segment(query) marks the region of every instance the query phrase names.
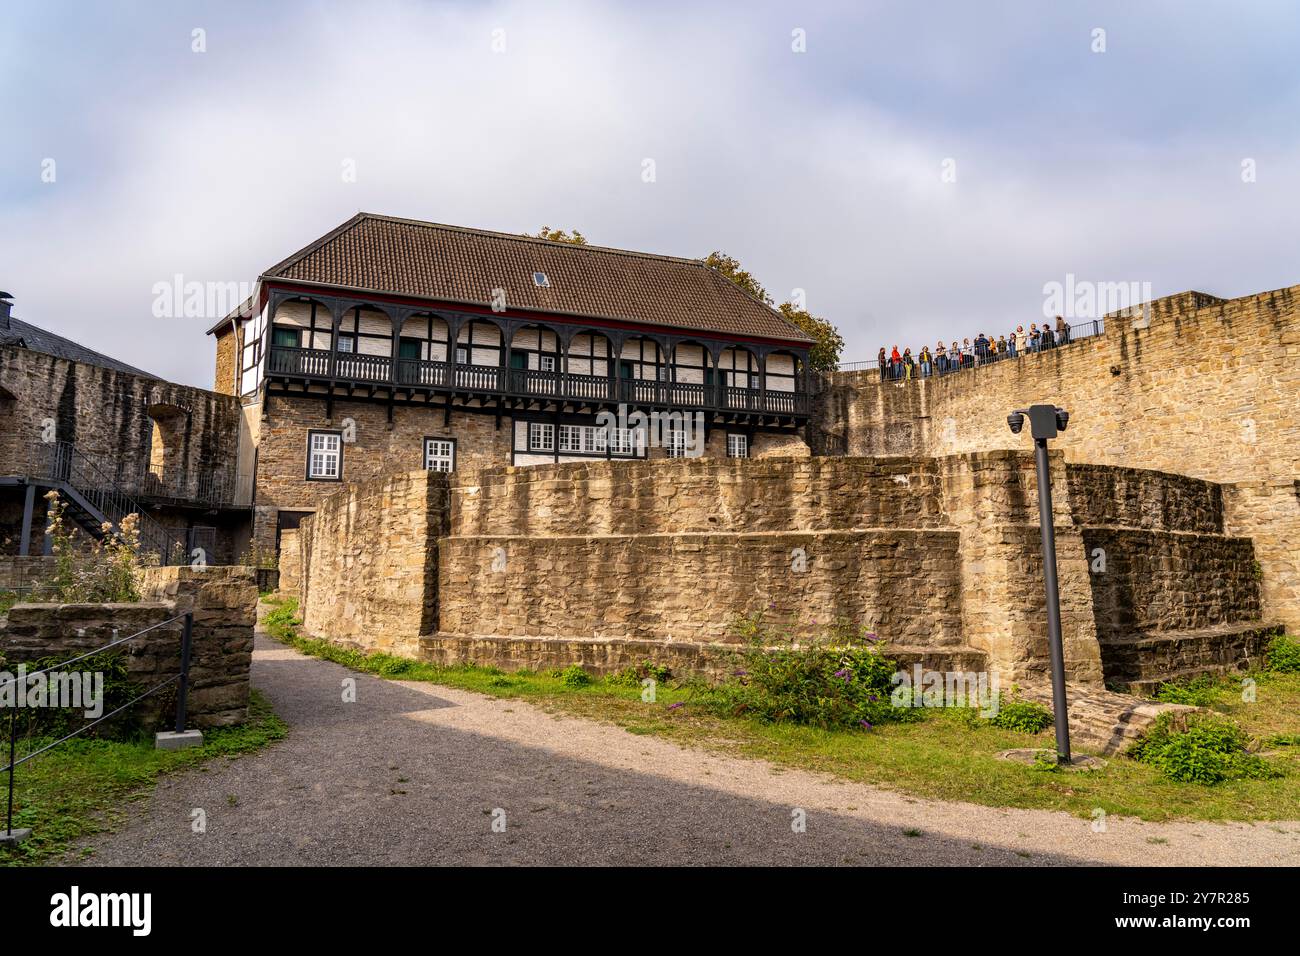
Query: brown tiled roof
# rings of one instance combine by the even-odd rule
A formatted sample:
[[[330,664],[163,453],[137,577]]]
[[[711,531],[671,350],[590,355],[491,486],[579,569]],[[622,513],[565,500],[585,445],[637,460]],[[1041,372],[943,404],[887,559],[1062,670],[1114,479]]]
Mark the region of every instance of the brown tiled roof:
[[[806,342],[812,339],[773,310],[700,261],[592,246],[583,246],[488,231],[361,213],[266,272],[264,279],[283,279],[395,295],[491,306],[493,288],[505,289],[507,309],[528,309],[572,316],[609,319],[709,332]],[[533,273],[545,273],[550,287],[535,285]]]

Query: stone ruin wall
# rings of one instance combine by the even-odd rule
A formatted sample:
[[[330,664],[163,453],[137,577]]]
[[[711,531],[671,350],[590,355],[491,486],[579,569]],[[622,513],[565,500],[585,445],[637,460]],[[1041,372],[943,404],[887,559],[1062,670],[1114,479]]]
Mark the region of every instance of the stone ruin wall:
[[[194,614],[188,709],[191,725],[203,728],[239,723],[248,715],[254,625],[258,595],[253,570],[240,567],[164,567],[143,569],[140,579],[141,602],[117,604],[15,604],[0,620],[0,657],[9,671],[18,664],[51,657],[71,658],[148,627],[159,626],[126,645],[128,677],[142,687],[152,686],[179,673],[182,622],[162,623],[189,610]],[[144,699],[134,711],[147,727],[169,727],[175,712],[175,690],[172,686]]]
[[[415,471],[342,489],[293,535],[282,588],[299,594],[307,632],[329,639],[447,662],[470,660],[508,667],[547,667],[578,663],[602,672],[650,658],[690,669],[710,669],[736,639],[731,627],[738,616],[759,612],[797,637],[808,638],[839,617],[861,624],[884,639],[892,657],[941,669],[992,668],[1006,679],[1039,678],[1047,671],[1046,626],[1033,459],[1025,452],[998,451],[933,458],[828,458],[591,463],[496,468],[450,475]],[[1275,629],[1264,621],[1251,541],[1226,534],[1222,488],[1206,482],[1155,472],[1067,464],[1054,452],[1054,498],[1067,666],[1070,679],[1090,683],[1149,678],[1140,661],[1110,665],[1107,654],[1129,655],[1137,638],[1158,644],[1168,670],[1241,667]],[[1231,655],[1207,649],[1204,630],[1217,628]],[[1103,571],[1092,570],[1098,547],[1108,555]]]
[[[1003,448],[1029,449],[1029,437],[1011,435],[1004,418],[1012,409],[1038,403],[1054,403],[1071,411],[1070,427],[1051,445],[1072,462],[1124,467],[1136,465],[1222,484],[1223,523],[1230,534],[1251,538],[1261,570],[1262,601],[1267,615],[1300,632],[1300,446],[1300,290],[1300,286],[1229,300],[1189,293],[1151,302],[1148,327],[1118,316],[1107,317],[1107,332],[1063,347],[937,378],[883,385],[875,371],[834,373],[821,379],[809,441],[816,454],[941,456]]]

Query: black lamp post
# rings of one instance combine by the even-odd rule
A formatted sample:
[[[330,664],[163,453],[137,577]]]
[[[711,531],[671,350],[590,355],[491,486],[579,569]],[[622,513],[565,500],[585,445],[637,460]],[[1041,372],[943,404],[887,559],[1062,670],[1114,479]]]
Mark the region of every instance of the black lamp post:
[[[1067,429],[1070,414],[1061,408],[1050,405],[1035,405],[1026,410],[1017,410],[1007,417],[1008,424],[1013,434],[1020,434],[1027,414],[1035,446],[1038,493],[1048,629],[1048,637],[1058,762],[1067,764],[1071,761],[1062,641],[1050,472],[1047,451],[1047,441]]]

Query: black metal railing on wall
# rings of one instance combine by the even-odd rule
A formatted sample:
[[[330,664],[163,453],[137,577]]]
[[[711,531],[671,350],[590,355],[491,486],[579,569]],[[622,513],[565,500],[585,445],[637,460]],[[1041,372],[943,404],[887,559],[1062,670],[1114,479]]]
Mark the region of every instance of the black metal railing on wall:
[[[1051,344],[1037,344],[1015,351],[999,351],[995,341],[980,350],[971,345],[969,349],[961,348],[958,357],[954,358],[951,347],[942,358],[932,353],[928,370],[923,369],[918,350],[913,352],[913,370],[908,376],[906,363],[892,363],[886,359],[884,379],[897,380],[940,376],[1042,352],[1049,352],[1103,334],[1105,330],[1104,319],[1068,325],[1065,336],[1056,336]],[[838,363],[837,371],[879,371],[882,365],[878,359]]]
[[[177,684],[177,699],[174,723],[175,733],[184,733],[187,717],[188,696],[193,634],[193,613],[187,612],[154,624],[64,661],[34,672],[26,673],[0,681],[0,692],[12,686],[17,690],[3,694],[10,712],[8,751],[8,764],[3,770],[7,777],[6,834],[11,840],[15,837],[14,812],[15,771],[17,767],[115,717],[166,687]],[[19,757],[17,753],[17,731],[19,700],[26,700],[28,683],[39,677],[62,671],[68,667],[135,640],[142,636],[179,621],[182,623],[179,671],[140,693],[131,700],[96,718],[72,732]]]
[[[118,474],[116,484],[137,496],[144,498],[165,499],[171,502],[225,506],[248,500],[252,482],[245,476],[205,472],[189,473],[164,464],[153,463],[148,465],[134,475]]]
[[[95,526],[101,521],[107,522],[114,532],[120,532],[122,523],[129,515],[135,514],[142,552],[157,555],[162,564],[168,563],[174,546],[171,537],[159,523],[148,515],[136,499],[91,459],[69,442],[56,441],[47,443],[36,443],[30,456],[31,477],[65,485],[72,492],[70,504],[74,507],[69,516],[95,537],[102,537],[103,529]]]

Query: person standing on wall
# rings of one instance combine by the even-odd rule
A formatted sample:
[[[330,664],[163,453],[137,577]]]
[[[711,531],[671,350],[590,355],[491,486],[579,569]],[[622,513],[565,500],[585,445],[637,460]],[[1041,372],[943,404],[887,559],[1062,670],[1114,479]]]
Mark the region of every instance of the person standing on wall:
[[[1067,345],[1070,341],[1070,328],[1061,315],[1057,315],[1055,320],[1056,334],[1056,341],[1058,345]]]
[[[892,372],[892,378],[896,380],[900,379],[902,374],[902,357],[896,344],[892,350],[890,361]]]
[[[887,359],[886,350],[883,346],[879,349],[878,356],[878,366],[882,383],[887,378],[888,372],[888,364]]]
[[[942,376],[947,370],[948,361],[947,358],[947,351],[942,340],[939,340],[936,347],[935,357],[937,373]]]
[[[932,357],[928,346],[923,346],[919,355],[921,377],[930,377],[932,369]]]

